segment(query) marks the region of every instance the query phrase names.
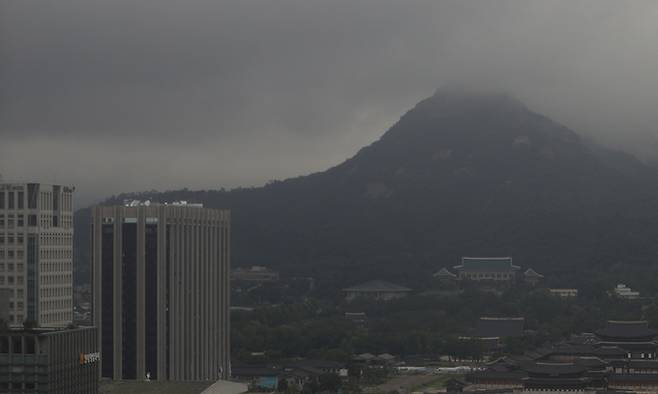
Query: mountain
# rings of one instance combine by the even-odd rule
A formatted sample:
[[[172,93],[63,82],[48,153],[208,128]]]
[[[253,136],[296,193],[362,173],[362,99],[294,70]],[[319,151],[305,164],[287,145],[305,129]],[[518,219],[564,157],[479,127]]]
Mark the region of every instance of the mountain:
[[[525,107],[522,103],[504,94],[480,94],[442,88],[402,116],[379,140],[361,150],[353,157],[327,171],[268,184],[263,187],[222,191],[177,191],[116,196],[109,203],[136,196],[157,201],[187,200],[232,210],[233,265],[270,265],[288,274],[317,276],[338,285],[382,277],[413,286],[441,267],[455,265],[461,255],[513,255],[516,264],[545,271],[598,267],[619,263],[648,264],[658,252],[658,178],[656,171],[629,155],[610,151],[584,142],[575,132]],[[89,210],[76,213],[76,255],[79,262],[87,261]]]

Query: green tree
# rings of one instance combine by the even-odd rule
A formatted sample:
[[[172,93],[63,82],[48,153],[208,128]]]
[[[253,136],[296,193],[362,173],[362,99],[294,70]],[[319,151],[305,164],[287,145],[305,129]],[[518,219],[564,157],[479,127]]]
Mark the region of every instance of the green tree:
[[[326,390],[326,391],[335,392],[339,390],[342,384],[340,377],[336,374],[330,373],[326,373],[319,376],[319,388],[321,391]]]

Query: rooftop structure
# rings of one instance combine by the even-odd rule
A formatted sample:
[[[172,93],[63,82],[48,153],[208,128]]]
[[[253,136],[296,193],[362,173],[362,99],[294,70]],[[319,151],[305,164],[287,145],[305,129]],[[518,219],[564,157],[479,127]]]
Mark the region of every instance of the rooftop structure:
[[[553,288],[548,290],[551,295],[557,296],[563,298],[574,298],[578,296],[578,289],[560,288]]]
[[[145,200],[127,199],[123,201],[123,206],[128,207],[135,207],[146,206],[144,207],[153,206],[162,206],[160,205],[169,206],[183,207],[198,208],[203,208],[203,203],[191,203],[185,200],[168,202],[153,202],[150,200]]]
[[[413,290],[408,288],[381,280],[375,280],[343,289],[342,291],[348,301],[361,297],[373,300],[389,300],[404,297]]]
[[[605,327],[596,331],[596,335],[604,342],[644,342],[651,341],[658,335],[658,331],[650,328],[647,321],[608,321]]]

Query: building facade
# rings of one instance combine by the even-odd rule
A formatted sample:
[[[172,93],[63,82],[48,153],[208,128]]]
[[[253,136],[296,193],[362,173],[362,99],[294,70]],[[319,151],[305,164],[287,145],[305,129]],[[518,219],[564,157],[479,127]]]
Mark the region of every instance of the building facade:
[[[72,284],[73,266],[72,261],[73,245],[72,195],[74,187],[33,183],[1,183],[0,188],[0,289],[8,289],[10,293],[8,322],[11,327],[21,327],[26,320],[40,327],[65,327],[72,322]]]
[[[94,394],[98,393],[99,359],[97,333],[96,328],[64,329],[11,330],[0,334],[0,392],[64,394]]]
[[[93,292],[93,322],[99,329],[102,376],[115,379],[145,379],[182,381],[227,379],[230,372],[229,314],[230,258],[230,211],[206,209],[196,205],[176,204],[172,205],[132,204],[132,206],[95,207],[93,211],[92,228]]]

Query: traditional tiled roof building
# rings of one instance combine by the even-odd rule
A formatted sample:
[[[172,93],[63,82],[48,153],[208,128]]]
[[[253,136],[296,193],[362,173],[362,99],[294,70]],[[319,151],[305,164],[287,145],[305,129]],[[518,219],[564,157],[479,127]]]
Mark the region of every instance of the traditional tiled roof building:
[[[535,286],[544,279],[544,275],[540,274],[533,269],[529,268],[524,272],[523,277],[524,282],[530,285]]]
[[[453,267],[458,273],[457,275],[459,279],[466,279],[478,281],[484,280],[497,281],[513,281],[516,277],[516,272],[521,268],[512,263],[512,257],[462,257],[461,264]]]

